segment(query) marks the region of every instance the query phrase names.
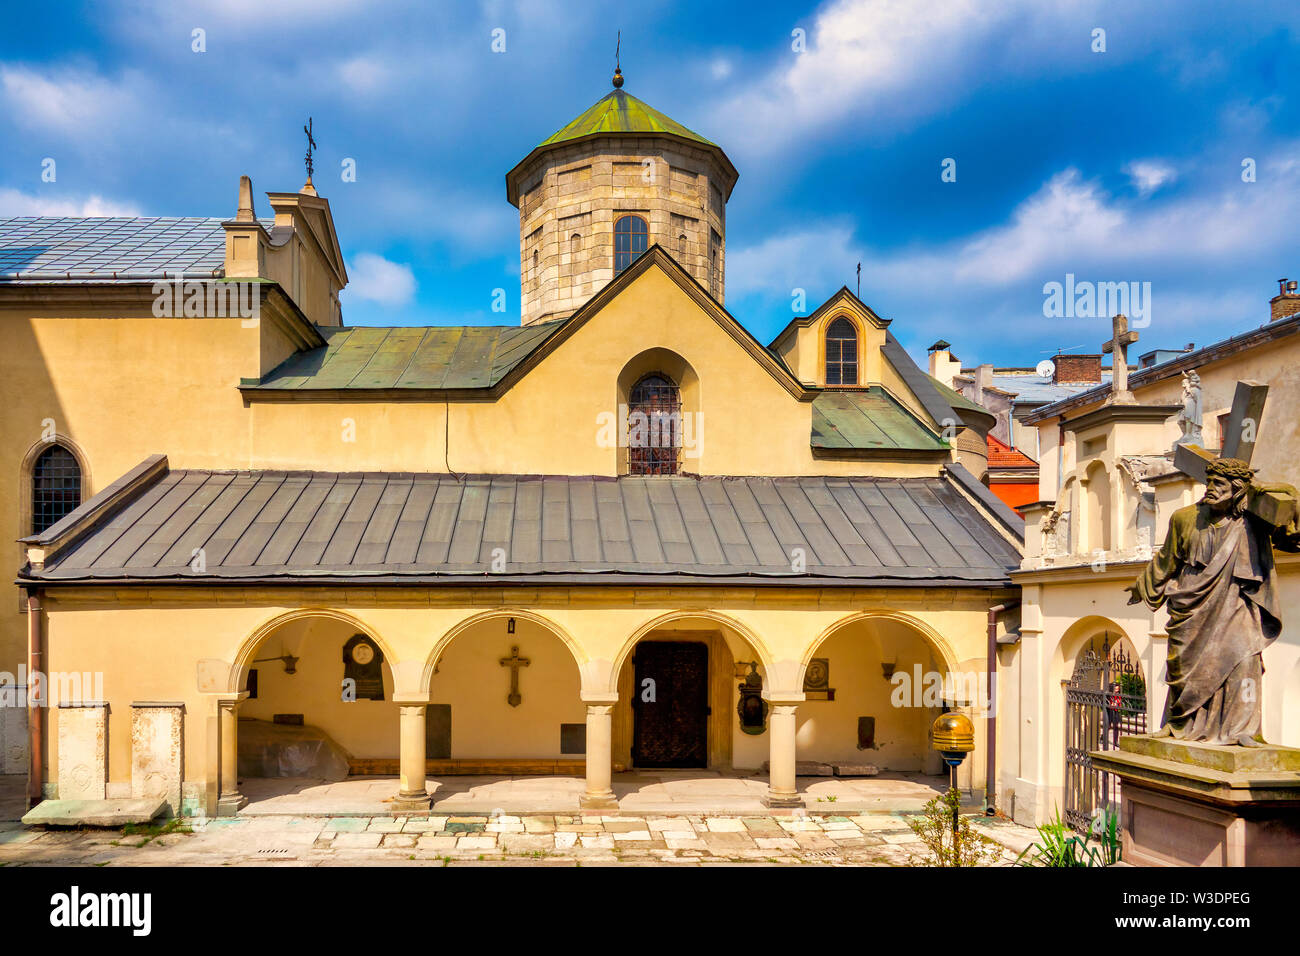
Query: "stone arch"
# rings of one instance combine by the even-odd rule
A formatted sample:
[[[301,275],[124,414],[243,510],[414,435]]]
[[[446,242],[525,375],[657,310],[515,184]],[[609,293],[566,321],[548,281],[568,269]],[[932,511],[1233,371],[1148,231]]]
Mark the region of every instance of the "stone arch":
[[[395,655],[389,642],[372,626],[346,611],[324,607],[307,607],[281,613],[267,620],[246,637],[239,647],[229,671],[228,692],[237,693],[242,690],[246,672],[255,652],[261,643],[284,625],[304,619],[323,618],[344,623],[373,639],[379,646],[389,667],[395,676],[398,672],[399,658]]]
[[[617,695],[612,722],[612,755],[617,766],[638,766],[635,744],[638,721],[635,705],[637,694],[632,656],[638,646],[660,642],[707,646],[707,708],[696,727],[702,727],[705,757],[699,767],[715,770],[731,768],[740,757],[742,766],[757,767],[766,753],[766,737],[743,736],[735,728],[739,661],[755,656],[767,683],[772,682],[772,659],[769,650],[751,628],[725,614],[705,609],[683,609],[662,614],[638,626],[619,649],[606,676],[608,691]],[[732,641],[738,641],[750,649],[743,652]]]
[[[1141,667],[1147,641],[1133,638],[1120,624],[1103,615],[1087,615],[1077,620],[1066,629],[1057,643],[1053,656],[1051,678],[1055,687],[1061,681],[1070,679],[1076,660],[1083,649],[1105,634],[1110,633],[1125,641],[1132,650],[1134,658]],[[1147,668],[1142,665],[1142,676],[1149,682],[1151,677],[1146,672]]]
[[[489,610],[466,618],[447,630],[434,645],[426,657],[419,687],[427,688],[432,680],[435,668],[442,655],[455,639],[471,628],[491,620],[513,618],[527,620],[553,633],[569,650],[585,683],[589,657],[578,643],[564,627],[546,617],[522,608]]]
[[[715,611],[703,609],[693,610],[686,609],[665,613],[639,626],[621,646],[606,677],[607,683],[605,690],[611,692],[615,689],[614,685],[623,666],[638,642],[654,631],[666,629],[676,621],[694,619],[708,620],[733,630],[754,648],[765,672],[770,675],[773,671],[774,660],[770,651],[753,629],[732,617]]]
[[[91,486],[89,460],[83,448],[65,433],[56,430],[54,436],[48,440],[42,438],[31,444],[24,454],[20,464],[18,504],[20,536],[31,535],[33,518],[32,507],[34,471],[37,459],[53,445],[61,446],[73,456],[80,471],[80,501],[84,504],[91,496]],[[26,555],[21,550],[19,555]]]
[[[807,667],[822,644],[845,626],[873,620],[886,620],[910,627],[919,633],[939,653],[946,670],[955,671],[959,662],[950,642],[925,621],[905,613],[888,609],[870,609],[854,613],[842,618],[825,628],[807,648],[802,656],[797,676],[798,686],[802,686]]]

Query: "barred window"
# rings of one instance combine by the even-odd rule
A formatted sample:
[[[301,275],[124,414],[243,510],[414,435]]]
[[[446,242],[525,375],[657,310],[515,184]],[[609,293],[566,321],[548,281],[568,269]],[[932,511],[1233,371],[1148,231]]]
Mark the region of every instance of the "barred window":
[[[841,317],[831,323],[826,334],[826,385],[858,385],[857,360],[857,335],[856,330],[850,321]]]
[[[633,386],[629,398],[628,425],[628,473],[634,475],[677,475],[681,469],[682,431],[680,390],[674,382],[662,373],[652,373],[643,377]]]
[[[43,532],[81,504],[81,470],[73,454],[63,446],[55,444],[40,454],[33,466],[32,497],[33,534]]]
[[[648,228],[644,218],[634,215],[626,215],[617,220],[614,231],[615,251],[614,274],[618,275],[632,263],[648,247]]]

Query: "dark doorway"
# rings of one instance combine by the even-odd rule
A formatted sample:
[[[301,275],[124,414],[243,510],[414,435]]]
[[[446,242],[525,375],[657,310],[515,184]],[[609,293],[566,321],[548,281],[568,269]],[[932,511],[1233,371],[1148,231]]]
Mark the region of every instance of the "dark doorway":
[[[645,768],[702,768],[707,766],[708,688],[708,645],[696,642],[644,641],[636,647],[634,659],[633,736],[633,765]]]

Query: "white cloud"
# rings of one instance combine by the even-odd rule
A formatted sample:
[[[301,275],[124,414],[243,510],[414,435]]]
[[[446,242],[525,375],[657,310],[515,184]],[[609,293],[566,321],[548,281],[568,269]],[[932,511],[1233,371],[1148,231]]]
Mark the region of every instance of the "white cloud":
[[[141,215],[140,209],[133,204],[107,200],[97,195],[80,198],[34,196],[9,188],[0,188],[0,217],[50,216],[89,217],[128,217]]]
[[[0,87],[9,113],[29,127],[75,133],[98,127],[116,114],[120,118],[125,100],[130,98],[124,89],[98,76],[76,72],[63,72],[46,76],[24,68],[0,66]]]
[[[1177,172],[1171,165],[1159,160],[1133,160],[1124,167],[1124,171],[1130,178],[1134,186],[1142,196],[1146,197],[1177,178]]]
[[[1055,174],[1014,208],[1005,222],[954,240],[882,253],[859,244],[851,227],[834,220],[771,237],[756,246],[735,248],[729,255],[729,291],[733,294],[761,293],[776,300],[798,286],[828,291],[850,282],[857,259],[863,260],[863,294],[883,292],[910,300],[939,298],[955,289],[1006,290],[1025,282],[1061,281],[1066,272],[1097,281],[1144,281],[1156,272],[1218,270],[1227,261],[1271,256],[1290,241],[1294,223],[1300,216],[1300,165],[1295,154],[1283,151],[1260,162],[1269,172],[1269,183],[1240,183],[1234,176],[1210,189],[1153,203],[1118,200],[1072,167]]]
[[[878,122],[883,111],[922,113],[951,107],[955,95],[1002,72],[1030,69],[1029,55],[1063,69],[1058,45],[1073,42],[1069,31],[1060,28],[1072,10],[1093,5],[1082,0],[1062,0],[1048,8],[1033,0],[1006,0],[996,5],[978,0],[835,0],[819,9],[811,21],[791,25],[806,33],[806,51],[796,53],[789,38],[781,61],[764,75],[757,75],[740,94],[720,104],[709,127],[715,140],[758,151],[775,150],[853,114],[873,114]],[[1005,39],[1012,26],[1018,35],[1038,31],[1038,43],[1015,47],[1015,57],[1005,54]],[[1039,30],[1044,20],[1053,28]]]
[[[408,305],[414,298],[417,284],[410,265],[393,262],[373,253],[359,253],[348,264],[349,284],[343,293],[351,298],[373,302],[386,307],[394,308]]]

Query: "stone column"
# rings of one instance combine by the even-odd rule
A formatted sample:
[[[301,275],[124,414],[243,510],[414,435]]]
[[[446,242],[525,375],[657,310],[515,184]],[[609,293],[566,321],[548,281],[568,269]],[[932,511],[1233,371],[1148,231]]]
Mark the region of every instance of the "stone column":
[[[395,812],[410,813],[428,812],[432,803],[426,787],[426,701],[417,702],[399,701],[400,711],[400,738],[399,791],[391,806]]]
[[[249,802],[238,790],[238,705],[249,696],[246,692],[219,697],[217,703],[219,714],[219,745],[220,751],[219,771],[220,787],[217,808],[217,816],[233,816]]]
[[[797,697],[769,698],[771,708],[768,718],[768,726],[770,753],[769,762],[769,789],[764,801],[768,807],[803,807],[804,803],[797,791],[796,774],[797,760],[796,725],[797,705],[804,699],[801,692]]]
[[[582,809],[617,809],[618,804],[612,788],[612,720],[613,702],[587,702],[585,755],[586,763],[586,790],[579,801]]]

